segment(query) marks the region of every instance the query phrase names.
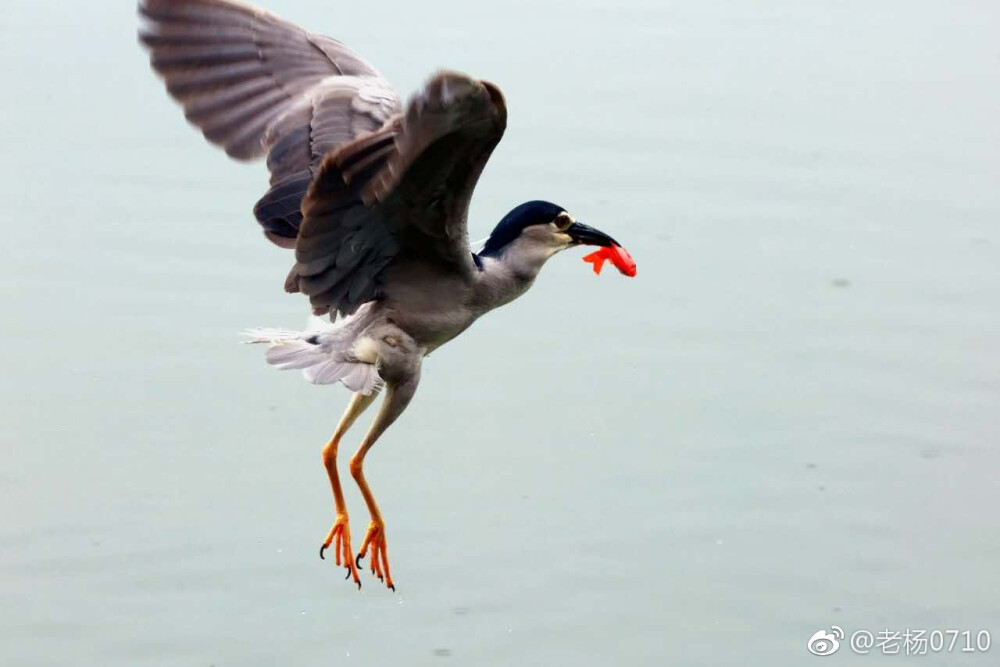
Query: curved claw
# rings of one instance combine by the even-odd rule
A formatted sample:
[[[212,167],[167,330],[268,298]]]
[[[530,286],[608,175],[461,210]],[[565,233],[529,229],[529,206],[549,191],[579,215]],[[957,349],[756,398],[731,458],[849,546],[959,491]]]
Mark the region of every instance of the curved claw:
[[[370,557],[369,562],[369,567],[371,574],[390,589],[395,591],[394,583],[389,571],[389,565],[386,550],[386,544],[384,526],[373,519],[369,526],[367,533],[355,560],[356,569],[362,569],[362,561],[366,555]]]
[[[394,592],[396,591],[394,584],[390,584],[389,583],[388,588]]]
[[[343,565],[346,571],[345,579],[353,578],[360,588],[360,581],[353,559],[348,520],[346,514],[338,514],[336,519],[326,538],[322,544],[319,551],[320,558],[325,560],[325,550],[332,548],[337,567]]]

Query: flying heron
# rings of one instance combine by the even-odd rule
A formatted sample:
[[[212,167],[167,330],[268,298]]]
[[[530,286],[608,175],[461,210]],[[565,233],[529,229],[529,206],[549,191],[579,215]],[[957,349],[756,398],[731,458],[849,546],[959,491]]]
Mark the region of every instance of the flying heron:
[[[302,331],[261,329],[250,332],[252,342],[268,343],[267,361],[280,369],[299,369],[315,384],[342,383],[355,392],[322,454],[335,504],[335,520],[320,549],[320,557],[332,545],[336,560],[360,588],[358,569],[366,554],[373,574],[395,591],[387,555],[385,522],[362,470],[367,452],[414,398],[424,357],[468,328],[480,316],[517,298],[529,288],[545,262],[561,250],[583,244],[617,249],[613,238],[576,220],[560,206],[539,200],[520,204],[500,221],[478,254],[471,250],[467,230],[467,214],[473,189],[490,155],[504,133],[508,111],[498,86],[451,71],[439,71],[404,107],[397,93],[372,66],[337,40],[309,33],[269,12],[234,0],[139,0],[141,42],[148,48],[152,65],[190,122],[237,161],[266,157],[271,186],[253,210],[269,241],[295,252],[295,263],[285,281],[286,291],[308,295],[314,315],[329,318]],[[346,432],[384,387],[385,399],[348,466],[370,512],[370,522],[356,558],[352,557],[350,525],[336,463],[338,447]]]

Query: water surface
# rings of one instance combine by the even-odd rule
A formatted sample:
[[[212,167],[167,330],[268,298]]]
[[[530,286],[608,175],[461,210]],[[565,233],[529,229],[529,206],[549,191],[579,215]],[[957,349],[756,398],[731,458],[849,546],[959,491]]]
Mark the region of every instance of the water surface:
[[[525,298],[485,318],[426,362],[419,396],[368,457],[369,477],[386,515],[396,595],[367,578],[360,595],[315,553],[333,517],[320,451],[349,396],[342,388],[318,388],[264,366],[258,350],[236,345],[237,331],[254,325],[301,325],[305,303],[280,289],[291,258],[262,240],[249,212],[267,181],[262,166],[233,164],[184,124],[135,44],[136,15],[130,2],[47,3],[7,0],[0,15],[4,102],[0,107],[3,335],[0,563],[0,662],[6,665],[808,665],[807,637],[833,623],[847,629],[990,629],[999,644],[1000,410],[1000,189],[1000,12],[994,2],[516,2],[482,6],[448,0],[378,6],[305,0],[269,0],[271,10],[350,43],[406,93],[441,65],[498,81],[507,96],[511,123],[476,192],[471,235],[479,239],[513,204],[547,198],[623,241],[639,263],[639,277],[593,276],[574,250],[554,259]],[[996,653],[856,657],[845,646],[828,661],[931,665],[995,664]],[[349,487],[356,534],[365,526],[363,503]]]

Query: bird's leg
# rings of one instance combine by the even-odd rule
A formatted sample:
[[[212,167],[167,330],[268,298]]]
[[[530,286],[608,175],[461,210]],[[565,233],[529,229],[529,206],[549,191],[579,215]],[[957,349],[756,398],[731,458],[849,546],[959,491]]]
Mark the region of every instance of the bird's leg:
[[[334,547],[335,563],[339,566],[343,563],[349,574],[360,589],[360,582],[350,543],[350,534],[348,516],[336,464],[336,457],[340,440],[362,412],[370,405],[376,396],[374,392],[367,396],[357,392],[353,396],[332,437],[323,449],[322,456],[331,486],[335,504],[336,518],[320,549],[320,557],[324,559],[324,552],[332,543]]]
[[[358,485],[370,512],[371,520],[356,560],[358,566],[367,552],[370,558],[370,570],[391,589],[395,590],[389,567],[384,521],[371,491],[364,477],[363,464],[366,454],[380,436],[406,408],[415,393],[419,378],[418,372],[399,383],[387,383],[386,397],[377,415],[358,450],[350,460],[351,473]]]

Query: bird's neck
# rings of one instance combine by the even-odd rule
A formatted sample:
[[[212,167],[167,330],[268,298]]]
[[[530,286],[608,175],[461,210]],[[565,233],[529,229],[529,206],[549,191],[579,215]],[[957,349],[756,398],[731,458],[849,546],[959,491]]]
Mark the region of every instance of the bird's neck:
[[[480,269],[476,277],[474,293],[474,307],[483,313],[509,303],[526,292],[532,285],[546,258],[532,260],[521,255],[514,259],[508,255],[481,256],[477,263]]]

